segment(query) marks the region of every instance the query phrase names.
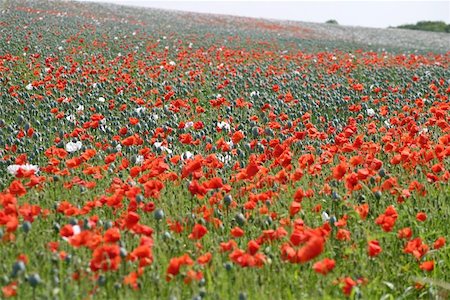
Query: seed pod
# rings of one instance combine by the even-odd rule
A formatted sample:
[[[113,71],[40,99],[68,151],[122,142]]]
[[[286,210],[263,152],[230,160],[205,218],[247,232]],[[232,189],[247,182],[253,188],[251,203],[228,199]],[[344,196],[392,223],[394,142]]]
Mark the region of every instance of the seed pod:
[[[164,211],[161,209],[156,209],[154,213],[154,215],[155,219],[159,221],[160,220],[164,218]]]

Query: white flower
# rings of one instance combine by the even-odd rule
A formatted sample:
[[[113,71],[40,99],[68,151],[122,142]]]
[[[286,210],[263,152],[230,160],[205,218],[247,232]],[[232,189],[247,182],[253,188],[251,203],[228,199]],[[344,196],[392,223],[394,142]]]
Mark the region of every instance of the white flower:
[[[167,147],[162,145],[162,142],[156,142],[152,145],[156,148],[169,154],[172,154],[172,150],[168,148]]]
[[[58,49],[60,51],[62,51],[64,48],[61,46],[59,46]]]
[[[193,46],[193,43],[191,43],[193,42],[189,43],[188,48],[190,48],[190,50]]]
[[[258,96],[259,96],[259,92],[257,91],[252,91],[250,94],[251,97]]]
[[[226,142],[226,144],[231,148],[233,148],[234,144],[232,141]]]
[[[161,146],[161,150],[169,154],[172,154],[172,150],[164,146]]]
[[[72,228],[73,229],[73,233],[72,237],[77,235],[81,233],[81,227],[78,225],[73,225]],[[67,241],[70,239],[66,237],[61,237],[63,238],[63,240]]]
[[[419,135],[425,133],[429,132],[428,131],[428,128],[426,127],[424,127],[419,130]]]
[[[184,128],[187,129],[194,126],[194,123],[191,121],[190,121],[186,123],[185,124]]]
[[[174,61],[170,61],[169,64],[169,65],[174,66],[176,66],[176,63]]]
[[[77,111],[84,111],[84,106],[83,105],[79,105],[77,109]]]
[[[122,149],[122,148],[121,144],[118,144],[115,148],[116,150],[120,152]]]
[[[192,158],[195,155],[189,151],[184,152],[181,156],[182,161],[183,160],[187,160]]]
[[[103,97],[99,97],[97,100],[100,102],[102,102],[102,103],[106,101],[107,100]]]
[[[144,107],[139,107],[135,109],[135,112],[139,114],[142,112],[143,112],[147,109]]]
[[[231,128],[230,124],[227,123],[223,121],[222,122],[218,122],[217,125],[217,127],[221,128],[219,129],[224,129],[228,131],[232,130],[231,129]]]
[[[144,157],[142,155],[138,155],[136,158],[136,164],[140,164],[139,165],[143,163],[144,161]]]
[[[70,116],[69,114],[66,118],[66,120],[67,120],[72,123],[74,123],[76,121],[76,117],[72,114]]]
[[[152,117],[153,120],[156,121],[159,119],[159,115],[155,114],[153,114]]]
[[[323,213],[322,211],[322,218],[323,222],[325,222],[329,221],[330,218],[328,214],[326,214],[328,213],[324,211]]]
[[[375,113],[374,109],[370,108],[366,110],[366,112],[369,117],[373,117],[375,114]]]
[[[23,171],[28,171],[34,170],[35,175],[38,171],[39,173],[39,167],[36,165],[26,164],[22,165],[12,164],[14,165],[9,165],[7,168],[7,172],[10,174],[15,176],[19,170],[20,169]]]
[[[32,91],[33,87],[31,83],[29,84],[25,87],[25,88],[30,91],[31,89]]]
[[[232,157],[228,154],[222,155],[224,154],[219,153],[215,155],[217,156],[215,157],[219,158],[217,159],[223,163],[227,164],[231,162]]]
[[[70,142],[66,144],[65,149],[67,152],[72,153],[77,151],[81,149],[82,145],[82,142],[80,141],[76,141],[78,142]]]

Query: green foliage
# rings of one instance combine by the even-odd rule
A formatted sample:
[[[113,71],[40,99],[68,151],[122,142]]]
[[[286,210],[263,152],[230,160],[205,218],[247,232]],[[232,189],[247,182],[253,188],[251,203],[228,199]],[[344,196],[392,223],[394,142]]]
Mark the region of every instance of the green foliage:
[[[336,20],[332,19],[331,19],[329,20],[328,20],[324,23],[329,24],[339,25],[339,24]]]
[[[401,25],[396,28],[406,29],[437,32],[445,32],[450,33],[450,24],[446,24],[445,22],[441,21],[420,21],[415,24],[411,24]]]

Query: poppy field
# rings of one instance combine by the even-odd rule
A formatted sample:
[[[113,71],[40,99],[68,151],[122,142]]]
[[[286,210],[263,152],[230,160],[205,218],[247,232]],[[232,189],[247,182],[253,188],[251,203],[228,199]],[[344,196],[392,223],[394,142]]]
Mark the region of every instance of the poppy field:
[[[385,45],[367,45],[329,39],[306,27],[246,18],[221,17],[86,3],[49,1],[4,1],[0,6],[0,298],[25,299],[446,299],[450,294],[450,185],[450,49],[408,49]]]

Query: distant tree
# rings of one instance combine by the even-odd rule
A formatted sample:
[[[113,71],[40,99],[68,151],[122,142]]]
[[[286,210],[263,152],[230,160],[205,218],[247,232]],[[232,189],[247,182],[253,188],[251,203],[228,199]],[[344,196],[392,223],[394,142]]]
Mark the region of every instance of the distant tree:
[[[411,24],[401,25],[396,28],[400,28],[403,29],[420,30],[425,31],[442,32],[446,32],[450,33],[450,24],[446,24],[445,22],[441,21],[420,21],[415,24]]]
[[[332,24],[339,25],[337,21],[333,19],[329,19],[331,20],[328,20],[324,23],[328,24]]]

